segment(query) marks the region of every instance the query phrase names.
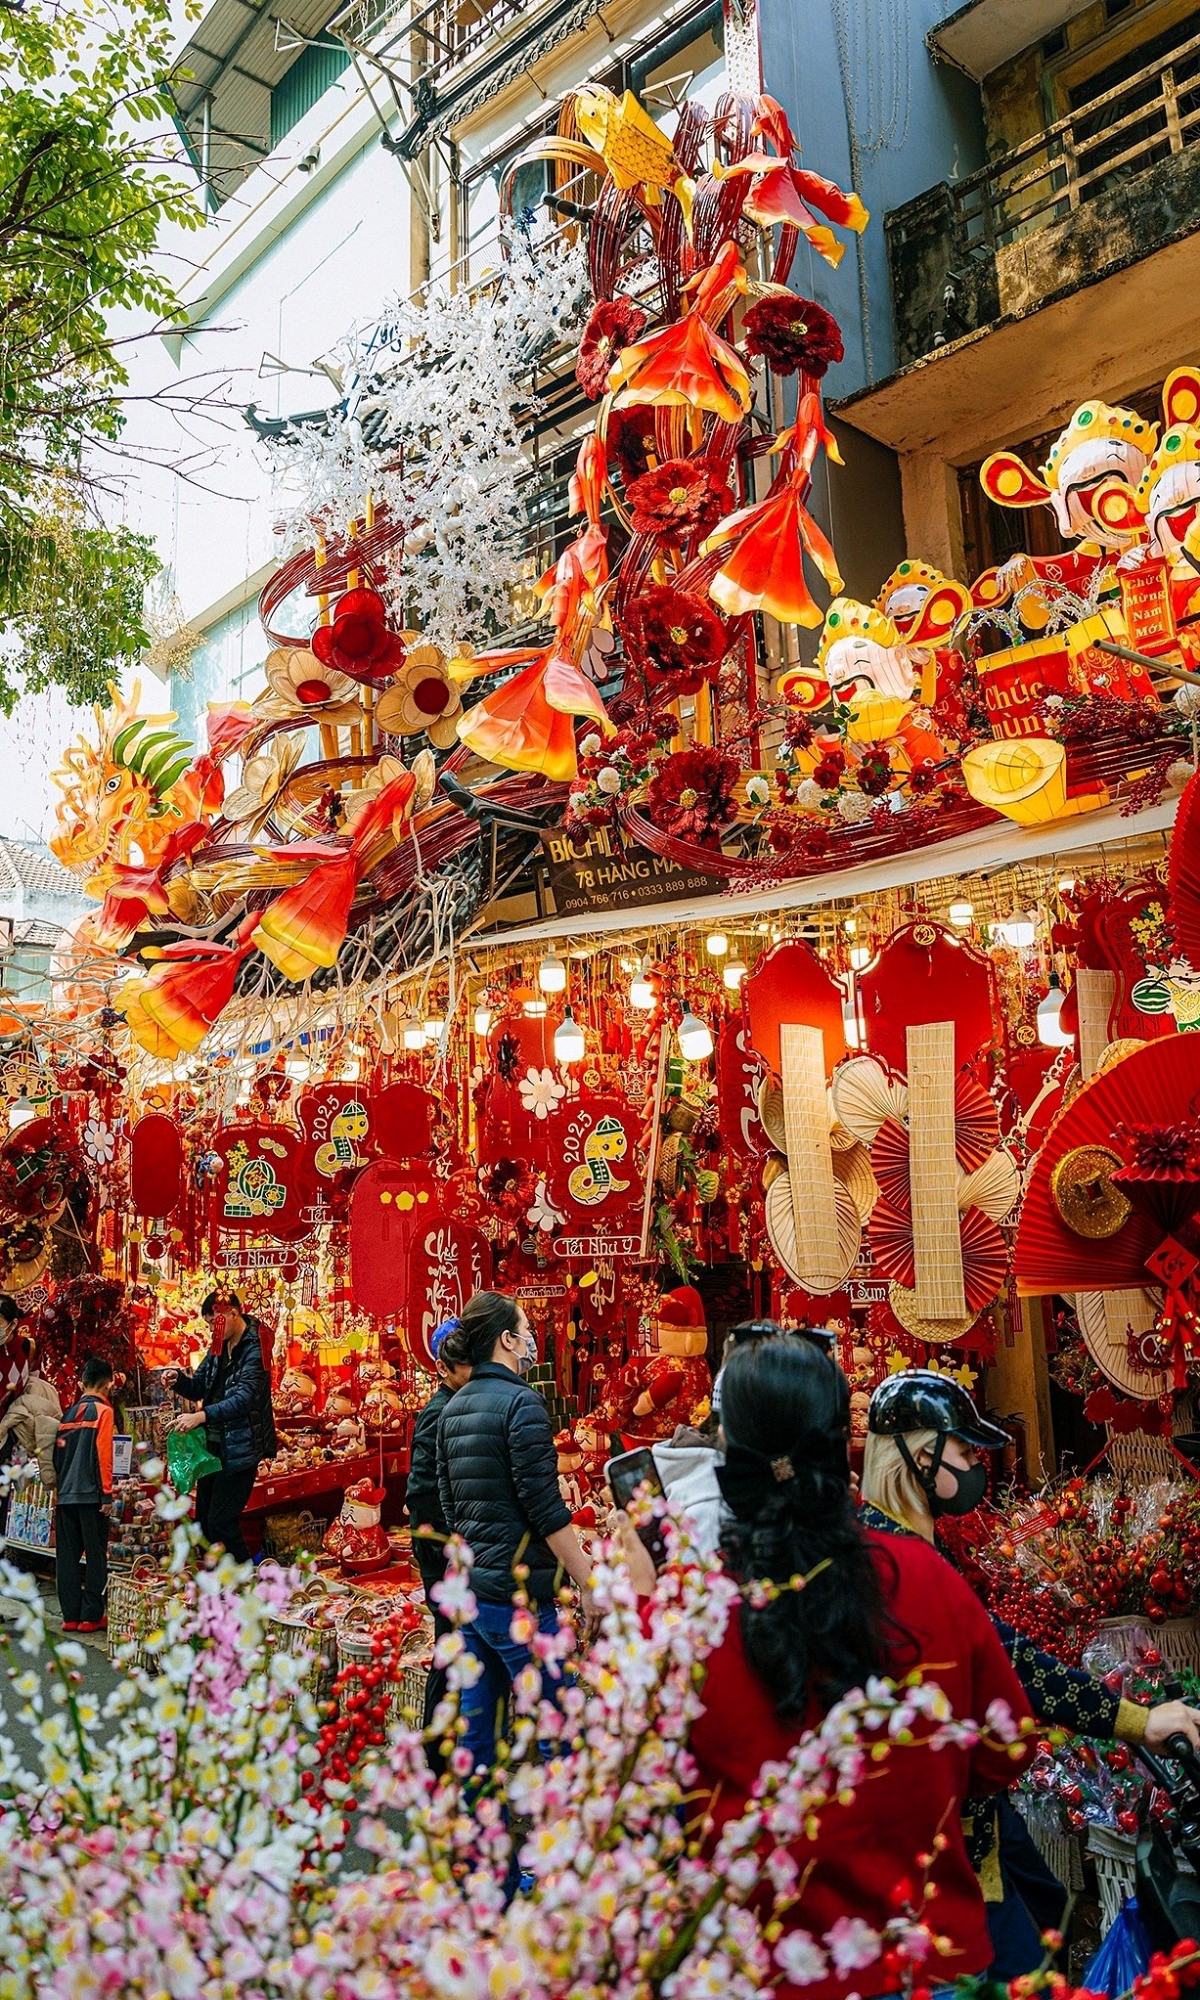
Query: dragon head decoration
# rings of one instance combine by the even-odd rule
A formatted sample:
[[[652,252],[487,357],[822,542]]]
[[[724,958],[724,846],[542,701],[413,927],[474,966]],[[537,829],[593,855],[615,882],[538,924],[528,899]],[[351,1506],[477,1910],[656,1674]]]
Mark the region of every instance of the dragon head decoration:
[[[107,709],[95,708],[98,743],[80,735],[64,752],[63,763],[51,776],[63,796],[57,810],[59,830],[49,843],[58,861],[81,879],[88,894],[102,898],[125,867],[153,867],[174,832],[218,810],[224,793],[220,773],[211,757],[195,758],[194,749],[174,732],[175,714],[146,715],[138,712],[139,686],[125,700],[111,683],[112,705]]]

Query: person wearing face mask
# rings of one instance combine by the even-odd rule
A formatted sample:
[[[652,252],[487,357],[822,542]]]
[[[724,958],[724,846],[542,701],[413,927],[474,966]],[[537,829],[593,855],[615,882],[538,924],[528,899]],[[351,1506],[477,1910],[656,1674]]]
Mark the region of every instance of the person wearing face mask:
[[[528,1571],[522,1583],[543,1633],[557,1629],[556,1591],[563,1571],[580,1588],[585,1614],[591,1618],[590,1570],[559,1487],[552,1423],[543,1398],[524,1380],[537,1360],[537,1345],[524,1310],[515,1299],[498,1292],[477,1292],[460,1314],[456,1347],[472,1372],[445,1407],[437,1431],[437,1482],[448,1531],[461,1537],[474,1554],[470,1583],[477,1602],[477,1616],[464,1635],[483,1670],[473,1687],[463,1691],[462,1708],[473,1769],[490,1769],[495,1760],[497,1726],[514,1679],[531,1661],[530,1649],[510,1635],[518,1564]]]
[[[986,1496],[988,1475],[984,1454],[1005,1448],[1010,1441],[1005,1430],[981,1416],[962,1385],[934,1371],[912,1370],[890,1375],[871,1396],[861,1490],[863,1523],[878,1532],[916,1536],[935,1544],[937,1518],[971,1513]],[[1042,1931],[1060,1928],[1067,1898],[1007,1798],[964,1809],[969,1848],[980,1875],[996,1954],[990,1977],[1004,1982],[1035,1970],[1043,1961]],[[1039,1722],[1083,1736],[1160,1748],[1172,1734],[1180,1733],[1200,1749],[1200,1713],[1179,1701],[1166,1701],[1148,1709],[1114,1694],[1100,1679],[1055,1659],[1006,1622],[995,1620],[999,1635]]]

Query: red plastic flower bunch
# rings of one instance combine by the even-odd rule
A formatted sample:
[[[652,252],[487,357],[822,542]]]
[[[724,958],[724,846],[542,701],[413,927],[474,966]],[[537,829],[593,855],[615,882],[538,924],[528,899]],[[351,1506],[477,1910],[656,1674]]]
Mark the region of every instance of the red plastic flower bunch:
[[[620,350],[637,341],[647,325],[647,314],[626,298],[618,297],[611,300],[598,300],[593,307],[582,336],[576,366],[576,377],[581,389],[593,402],[604,396],[609,373]]]
[[[724,478],[702,459],[669,460],[632,482],[626,489],[634,533],[681,543],[711,530],[734,506],[734,495]]]
[[[879,797],[888,789],[892,779],[892,767],[886,751],[881,748],[873,748],[863,754],[855,775],[859,789],[869,797]]]
[[[396,673],[404,661],[405,649],[399,637],[388,629],[385,602],[375,590],[360,587],[345,592],[335,604],[332,624],[316,628],[310,640],[311,651],[322,665],[341,672],[358,682],[374,685]]]
[[[631,407],[609,410],[604,443],[609,462],[617,464],[626,487],[649,471],[651,455],[656,449],[655,411],[651,406],[636,405]]]
[[[405,1648],[423,1621],[417,1606],[405,1603],[377,1628],[369,1641],[370,1661],[368,1665],[352,1664],[341,1670],[333,1684],[332,1697],[325,1710],[327,1719],[315,1738],[320,1764],[302,1774],[301,1787],[320,1802],[330,1798],[329,1785],[337,1786],[336,1801],[346,1813],[356,1810],[356,1800],[342,1789],[352,1785],[355,1774],[369,1751],[382,1749],[386,1743],[390,1707],[403,1674]]]
[[[790,294],[765,295],[747,310],[744,320],[745,345],[750,353],[763,357],[774,374],[791,375],[798,371],[811,378],[822,378],[830,364],[843,360],[844,345],[840,328],[834,316],[816,302]]]
[[[837,747],[827,748],[814,767],[812,775],[814,781],[822,790],[833,791],[838,789],[842,775],[846,772],[848,759],[845,752]]]
[[[667,685],[672,694],[694,693],[704,681],[715,678],[728,645],[725,624],[705,599],[667,584],[652,584],[638,595],[620,623],[627,651],[644,671],[651,686]]]
[[[740,772],[737,760],[714,747],[698,746],[669,755],[658,769],[646,793],[649,813],[655,825],[669,833],[704,844],[717,845],[722,829],[731,821],[735,810],[733,788]]]

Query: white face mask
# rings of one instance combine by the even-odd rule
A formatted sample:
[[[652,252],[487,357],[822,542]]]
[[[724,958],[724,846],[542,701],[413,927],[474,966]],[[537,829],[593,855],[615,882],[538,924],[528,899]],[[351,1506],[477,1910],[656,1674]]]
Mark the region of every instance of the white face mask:
[[[517,1357],[518,1372],[524,1378],[530,1374],[538,1359],[538,1352],[536,1339],[532,1332],[527,1332],[524,1338],[523,1346]]]

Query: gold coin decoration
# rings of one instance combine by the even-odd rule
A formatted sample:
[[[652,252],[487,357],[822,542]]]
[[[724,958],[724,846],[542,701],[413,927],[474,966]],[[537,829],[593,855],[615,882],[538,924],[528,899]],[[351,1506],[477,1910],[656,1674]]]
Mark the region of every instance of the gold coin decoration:
[[[1074,1234],[1089,1240],[1105,1240],[1118,1233],[1131,1213],[1131,1202],[1112,1181],[1112,1171],[1122,1165],[1120,1156],[1108,1148],[1097,1146],[1072,1148],[1055,1166],[1050,1177],[1050,1193],[1061,1219]]]

